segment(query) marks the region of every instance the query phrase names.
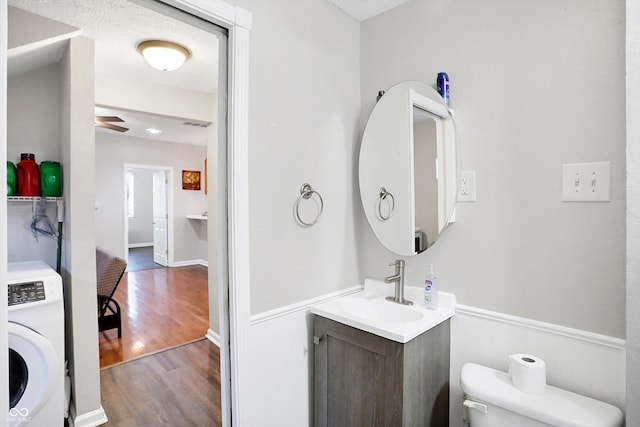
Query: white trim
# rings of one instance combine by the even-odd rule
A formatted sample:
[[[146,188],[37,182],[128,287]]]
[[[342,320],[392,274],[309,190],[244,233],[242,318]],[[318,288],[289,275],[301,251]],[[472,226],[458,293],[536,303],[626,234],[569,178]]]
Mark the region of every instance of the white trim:
[[[68,423],[70,427],[93,427],[101,425],[107,423],[108,419],[102,405],[96,410],[89,412],[83,414],[79,416],[77,415],[74,401],[72,401],[70,406],[69,415],[67,419]]]
[[[229,87],[228,136],[228,222],[228,270],[229,292],[228,298],[230,357],[230,393],[231,419],[234,426],[251,426],[249,405],[252,380],[249,374],[251,361],[249,341],[250,325],[250,274],[249,203],[248,178],[249,174],[248,157],[248,136],[249,44],[249,29],[241,27],[231,27],[229,34]],[[225,380],[222,387],[226,386]]]
[[[211,329],[208,329],[207,334],[206,332],[205,338],[217,346],[220,347],[220,335]]]
[[[0,131],[0,174],[4,183],[6,173],[7,137],[7,73],[8,17],[7,1],[3,1],[0,7],[0,95]],[[0,282],[3,286],[2,296],[6,288],[7,278],[8,245],[7,240],[7,210],[6,191],[0,191],[0,247]],[[0,370],[2,378],[6,378],[9,371],[8,362],[8,352],[4,349],[8,348],[7,315],[7,299],[3,297],[0,302],[0,346],[3,350],[0,354]],[[4,380],[0,392],[0,415],[9,413],[9,389]],[[6,417],[2,415],[0,419],[0,426],[6,426]]]
[[[196,265],[201,265],[207,267],[208,267],[208,261],[201,259],[196,259],[194,260],[190,260],[174,262],[174,263],[169,266],[172,267],[182,267]]]
[[[251,316],[250,321],[251,326],[267,321],[268,321],[300,311],[309,309],[312,306],[331,300],[358,292],[363,290],[363,285],[358,285],[313,298],[286,306]]]
[[[128,246],[129,249],[134,248],[149,247],[153,247],[153,242],[149,242],[145,243],[129,243]]]
[[[622,350],[626,350],[626,340],[562,326],[510,315],[474,307],[463,305],[456,305],[456,315],[466,315],[504,323],[566,337],[581,341],[593,343],[604,346]]]
[[[449,113],[447,108],[445,105],[437,103],[437,102],[425,96],[424,96],[412,89],[409,90],[410,104],[411,102],[410,108],[416,106],[433,114],[438,116],[443,119],[449,119]]]
[[[250,12],[220,0],[160,0],[164,3],[170,5],[228,29],[231,30],[235,27],[238,27],[250,30],[252,23],[252,16]]]

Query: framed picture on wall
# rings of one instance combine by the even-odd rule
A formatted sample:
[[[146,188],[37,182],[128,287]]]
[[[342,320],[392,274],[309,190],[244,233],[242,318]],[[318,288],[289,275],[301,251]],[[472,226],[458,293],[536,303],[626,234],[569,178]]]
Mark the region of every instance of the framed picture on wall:
[[[183,190],[200,190],[201,186],[200,171],[188,170],[182,170],[182,186]]]

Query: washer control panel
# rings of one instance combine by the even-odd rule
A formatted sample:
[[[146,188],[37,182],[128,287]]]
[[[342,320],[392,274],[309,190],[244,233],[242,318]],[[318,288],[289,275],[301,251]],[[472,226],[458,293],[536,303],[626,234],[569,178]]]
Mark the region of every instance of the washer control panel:
[[[44,281],[32,281],[34,282],[29,282],[13,284],[8,284],[8,305],[11,306],[32,302],[45,300],[45,296]]]

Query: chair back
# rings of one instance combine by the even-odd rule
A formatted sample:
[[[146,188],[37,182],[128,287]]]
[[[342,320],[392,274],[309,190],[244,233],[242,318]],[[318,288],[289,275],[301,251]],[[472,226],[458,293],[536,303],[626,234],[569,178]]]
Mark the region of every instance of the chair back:
[[[97,294],[104,297],[111,298],[117,287],[126,269],[127,264],[125,260],[101,248],[96,248],[96,262],[97,284]]]

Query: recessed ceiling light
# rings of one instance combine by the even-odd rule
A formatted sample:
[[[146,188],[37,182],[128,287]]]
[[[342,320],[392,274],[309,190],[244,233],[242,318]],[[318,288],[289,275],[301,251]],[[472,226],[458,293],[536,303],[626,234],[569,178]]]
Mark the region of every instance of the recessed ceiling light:
[[[162,132],[162,130],[154,128],[148,128],[145,130],[149,133],[154,134],[158,134]]]
[[[158,70],[163,71],[172,71],[181,67],[187,59],[191,56],[191,52],[185,47],[173,42],[157,40],[148,40],[138,44],[137,48],[149,65]]]

